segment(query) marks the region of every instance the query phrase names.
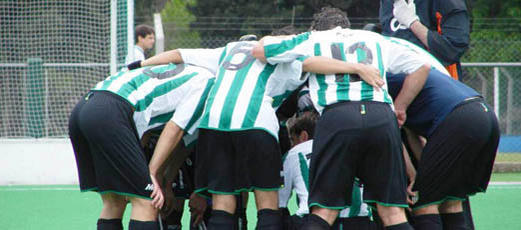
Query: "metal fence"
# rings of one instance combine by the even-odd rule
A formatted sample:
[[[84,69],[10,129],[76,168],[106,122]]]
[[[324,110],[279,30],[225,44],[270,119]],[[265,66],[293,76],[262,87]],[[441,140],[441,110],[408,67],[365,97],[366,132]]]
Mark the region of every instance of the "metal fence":
[[[103,54],[98,61],[93,60],[88,63],[67,62],[67,56],[60,56],[60,63],[43,59],[39,65],[32,65],[29,57],[22,64],[18,58],[15,62],[0,58],[0,137],[60,137],[67,136],[67,126],[68,116],[77,100],[97,82],[105,78],[109,73],[107,50],[110,50],[109,43],[92,43],[92,50],[102,50]],[[521,58],[521,38],[512,37],[506,38],[502,41],[498,37],[490,36],[488,32],[479,38],[480,32],[474,29],[470,47],[463,59],[464,73],[463,82],[480,92],[494,108],[499,118],[503,136],[521,136],[521,64],[517,63]],[[253,33],[262,36],[277,28],[293,23],[298,29],[305,30],[309,25],[311,18],[282,18],[276,19],[259,18],[246,24],[239,24],[229,18],[208,18],[207,22],[192,23],[192,27],[177,27],[178,21],[163,21],[166,45],[165,50],[181,47],[218,47],[235,40],[242,34]],[[502,22],[493,21],[473,22],[482,23],[485,30],[512,33],[509,19]],[[58,39],[50,45],[54,36],[64,38],[60,35],[53,35],[51,30],[48,39],[50,48],[60,50],[71,46]],[[354,18],[352,22],[354,28],[360,28],[367,23],[377,23],[376,19]],[[1,55],[30,57],[23,48],[14,53]],[[43,76],[33,75],[37,67]],[[16,47],[18,41],[12,40],[9,44]],[[34,34],[28,33],[21,36],[34,37]],[[19,42],[28,41],[21,38]],[[241,29],[233,27],[240,25]],[[36,128],[38,135],[33,132]],[[55,55],[62,55],[58,51]],[[520,142],[517,149],[521,149]]]

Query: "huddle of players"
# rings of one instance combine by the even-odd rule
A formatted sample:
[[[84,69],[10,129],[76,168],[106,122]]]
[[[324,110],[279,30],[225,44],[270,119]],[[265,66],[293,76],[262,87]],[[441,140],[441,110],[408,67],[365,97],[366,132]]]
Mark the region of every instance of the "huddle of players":
[[[498,142],[499,133],[495,116],[477,92],[447,76],[443,67],[425,51],[406,41],[384,37],[373,32],[350,29],[346,14],[336,9],[326,8],[316,15],[310,32],[295,35],[265,37],[260,42],[248,41],[233,42],[216,49],[179,49],[166,52],[141,62],[131,63],[129,72],[121,72],[99,83],[77,106],[71,115],[70,132],[78,166],[81,189],[101,192],[104,203],[97,229],[120,229],[123,209],[116,212],[109,211],[121,206],[121,197],[130,196],[133,208],[129,229],[157,229],[155,218],[164,201],[163,168],[168,157],[183,158],[176,147],[185,133],[192,134],[198,128],[195,167],[195,193],[211,196],[211,216],[206,226],[210,229],[238,229],[236,195],[253,190],[258,211],[257,229],[295,228],[300,229],[360,228],[375,229],[369,217],[376,210],[384,229],[412,229],[403,209],[412,207],[414,216],[410,219],[416,229],[456,229],[465,225],[460,201],[469,195],[486,190]],[[301,116],[289,130],[295,145],[285,159],[284,174],[292,168],[301,179],[299,198],[299,215],[307,217],[284,222],[278,208],[284,206],[287,189],[279,190],[283,183],[280,173],[283,164],[278,141],[279,122],[275,111],[291,93],[307,81],[309,96],[320,117],[316,123],[312,115]],[[404,126],[428,140],[417,160],[417,174],[405,163],[409,155],[403,154],[399,127]],[[144,132],[165,125],[148,164],[140,145]],[[313,129],[294,130],[303,122]],[[418,201],[412,202],[413,191],[419,191]]]

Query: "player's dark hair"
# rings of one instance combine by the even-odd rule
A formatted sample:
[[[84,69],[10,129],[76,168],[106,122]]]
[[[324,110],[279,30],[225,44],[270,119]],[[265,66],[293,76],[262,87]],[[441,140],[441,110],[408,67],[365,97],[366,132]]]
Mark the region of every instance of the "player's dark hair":
[[[308,133],[309,139],[312,139],[314,134],[316,122],[318,119],[318,113],[314,111],[309,111],[294,119],[292,122],[288,121],[287,126],[288,124],[289,136],[298,135],[303,131],[305,131]]]
[[[154,29],[150,26],[148,25],[142,24],[135,27],[135,36],[134,38],[137,43],[138,39],[138,36],[141,37],[145,38],[148,35],[153,34],[155,33]]]
[[[350,28],[350,22],[345,12],[337,8],[326,6],[321,9],[320,12],[313,14],[313,21],[310,28],[310,32],[312,30],[320,31],[332,29],[338,26],[345,28]]]
[[[290,25],[277,29],[273,30],[271,33],[271,35],[275,36],[284,35],[291,35],[298,34],[299,32],[294,26]]]

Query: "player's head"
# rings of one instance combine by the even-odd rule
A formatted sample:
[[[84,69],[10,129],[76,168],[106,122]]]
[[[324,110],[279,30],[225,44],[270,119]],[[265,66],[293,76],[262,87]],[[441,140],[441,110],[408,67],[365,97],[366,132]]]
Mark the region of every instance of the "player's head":
[[[288,129],[291,142],[292,146],[294,146],[303,142],[313,139],[315,129],[315,125],[318,118],[318,114],[314,111],[311,111],[304,113],[300,116],[295,118],[290,118],[287,122]]]
[[[145,50],[151,49],[154,45],[155,41],[155,33],[154,29],[150,26],[142,24],[143,25],[138,25],[135,29],[135,40],[137,45],[141,47]]]
[[[272,36],[287,35],[293,35],[299,33],[299,32],[294,26],[290,25],[277,29],[273,30],[271,33]]]
[[[310,31],[314,30],[318,31],[329,30],[339,26],[343,28],[350,28],[350,22],[345,12],[337,8],[326,6],[321,9],[320,12],[313,14],[313,21],[310,28]]]

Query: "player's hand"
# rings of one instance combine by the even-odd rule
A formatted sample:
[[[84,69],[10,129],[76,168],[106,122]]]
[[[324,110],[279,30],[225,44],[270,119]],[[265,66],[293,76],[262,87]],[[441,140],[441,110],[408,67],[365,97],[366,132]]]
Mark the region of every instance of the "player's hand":
[[[395,112],[397,119],[399,128],[401,128],[405,122],[406,120],[406,110],[404,109],[400,109],[402,108],[395,107]]]
[[[207,207],[207,203],[206,199],[200,196],[195,193],[192,193],[190,197],[189,204],[188,203],[190,210],[191,214],[195,216],[194,222],[192,224],[193,226],[197,226],[203,220],[205,212]]]
[[[160,210],[164,203],[164,196],[160,185],[156,176],[152,175],[151,174],[151,179],[154,187],[150,197],[153,199],[152,201],[152,205],[156,208]]]
[[[418,195],[417,191],[414,191],[412,190],[414,186],[415,179],[412,179],[410,183],[407,188],[407,203],[410,205],[414,205],[416,203],[418,199]]]
[[[373,86],[378,92],[383,85],[384,85],[384,81],[380,75],[380,71],[372,66],[370,65],[362,64],[358,64],[357,67],[357,73],[364,81],[372,86]]]
[[[409,28],[412,23],[417,20],[419,20],[419,18],[416,13],[416,8],[414,2],[414,0],[409,0],[409,3],[405,0],[395,0],[394,4],[393,5],[393,13],[394,17],[398,20],[399,23]]]

